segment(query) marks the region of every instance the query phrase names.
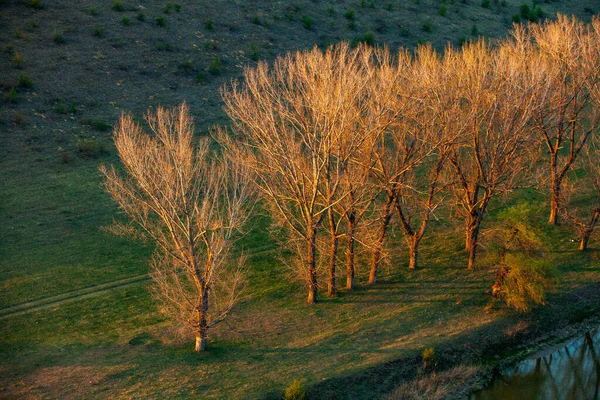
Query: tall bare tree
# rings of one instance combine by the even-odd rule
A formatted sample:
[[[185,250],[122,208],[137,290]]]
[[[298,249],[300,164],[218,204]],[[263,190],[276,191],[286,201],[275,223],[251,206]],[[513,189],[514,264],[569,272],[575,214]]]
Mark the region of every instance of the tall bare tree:
[[[565,186],[562,192],[562,199],[561,204],[562,212],[567,221],[574,227],[580,238],[579,250],[583,251],[587,250],[589,241],[600,219],[600,137],[595,136],[590,144],[583,153],[583,164],[578,174],[573,174],[565,180]]]
[[[420,240],[424,234],[428,219],[434,203],[439,172],[430,174],[430,168],[439,169],[434,159],[441,163],[444,158],[441,154],[442,147],[449,143],[448,137],[452,134],[451,130],[444,130],[447,108],[453,106],[452,99],[442,92],[447,90],[444,84],[442,65],[436,52],[430,47],[425,46],[419,48],[415,57],[404,51],[399,53],[395,72],[389,65],[383,64],[382,84],[392,88],[394,96],[388,104],[393,120],[385,134],[380,136],[376,153],[377,161],[371,172],[384,194],[379,219],[376,229],[374,249],[370,268],[369,283],[375,283],[389,224],[395,209],[399,214],[404,232],[408,235],[418,240],[409,240],[412,249],[416,249]],[[416,232],[411,226],[411,217],[407,214],[408,210],[401,206],[400,197],[411,196],[411,201],[419,197],[417,193],[423,186],[423,177],[426,177],[425,191],[431,191],[431,196],[427,195],[423,222]],[[411,258],[411,265],[416,267],[416,250]]]
[[[195,146],[193,120],[186,105],[171,109],[158,108],[155,113],[148,113],[146,119],[153,135],[146,134],[130,115],[123,115],[114,129],[114,141],[126,175],[121,174],[113,167],[101,169],[105,177],[105,187],[132,223],[115,225],[116,232],[141,235],[155,242],[158,249],[152,262],[153,270],[151,276],[154,281],[156,292],[170,313],[189,325],[196,334],[196,351],[205,351],[209,329],[225,319],[236,299],[241,278],[239,268],[231,268],[228,264],[233,235],[246,221],[251,187],[244,170],[218,161],[215,155],[210,155],[208,139],[203,139]]]
[[[536,109],[534,116],[535,127],[545,148],[544,155],[548,166],[547,175],[550,182],[551,206],[549,223],[557,224],[559,215],[562,183],[567,173],[575,164],[590,138],[597,131],[600,124],[600,107],[591,105],[600,84],[598,52],[597,18],[595,22],[595,36],[594,30],[573,18],[559,15],[557,20],[538,25],[531,24],[529,32],[534,41],[534,47],[530,49],[532,67],[545,71],[546,78],[539,90],[539,99],[543,106]],[[539,52],[539,57],[534,54]]]
[[[448,171],[453,182],[458,208],[465,218],[466,250],[469,254],[468,269],[473,269],[481,224],[490,201],[496,195],[513,189],[527,166],[527,143],[531,143],[530,132],[530,121],[532,113],[536,108],[537,91],[542,74],[527,68],[526,53],[522,51],[522,43],[508,40],[500,49],[493,51],[484,40],[464,46],[460,51],[447,49],[443,66],[452,72],[452,80],[457,83],[456,92],[460,106],[454,116],[455,123],[464,128],[462,144],[448,155]]]
[[[235,138],[227,138],[224,133],[220,135],[222,142],[239,152],[238,160],[253,170],[256,184],[273,210],[273,215],[297,238],[304,242],[306,255],[298,254],[304,265],[303,269],[308,290],[308,303],[315,303],[317,298],[316,241],[319,228],[335,203],[344,197],[340,192],[340,183],[343,169],[358,147],[342,145],[351,136],[353,143],[358,144],[371,132],[372,119],[365,118],[371,108],[368,87],[372,71],[369,64],[370,51],[365,46],[353,50],[345,43],[323,51],[316,48],[310,51],[298,52],[277,59],[271,69],[264,63],[244,71],[244,85],[237,84],[222,93],[227,114],[231,117]]]

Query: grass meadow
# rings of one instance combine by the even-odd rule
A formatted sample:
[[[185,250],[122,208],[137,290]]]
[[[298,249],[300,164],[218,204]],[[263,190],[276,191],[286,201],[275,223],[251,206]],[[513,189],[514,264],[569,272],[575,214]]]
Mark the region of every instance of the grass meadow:
[[[249,255],[246,290],[230,318],[211,333],[208,354],[193,353],[192,338],[159,312],[146,276],[152,245],[115,236],[103,230],[117,216],[117,207],[103,190],[98,165],[118,162],[111,140],[111,127],[122,112],[132,112],[140,120],[148,107],[188,102],[200,136],[216,123],[226,123],[218,88],[241,75],[244,68],[292,50],[326,46],[341,41],[368,41],[393,48],[431,42],[437,50],[481,35],[492,38],[504,36],[521,7],[521,1],[436,0],[352,1],[229,1],[193,2],[81,0],[0,0],[0,91],[0,282],[0,398],[281,398],[283,391],[294,379],[304,379],[312,398],[383,398],[420,373],[420,353],[432,346],[440,356],[440,370],[458,364],[480,367],[494,362],[522,338],[600,315],[600,239],[596,234],[587,253],[578,252],[574,233],[566,227],[545,226],[548,209],[545,191],[525,188],[493,203],[482,229],[494,227],[499,210],[524,201],[539,210],[536,221],[550,241],[545,256],[560,269],[560,285],[549,295],[547,305],[522,315],[491,301],[486,292],[495,279],[492,254],[486,253],[486,235],[476,270],[467,271],[461,222],[448,210],[433,222],[420,251],[421,268],[410,272],[400,229],[392,233],[388,260],[379,284],[367,288],[367,253],[361,256],[357,291],[340,293],[311,307],[305,306],[305,290],[285,261],[290,259],[269,233],[269,217],[260,211],[237,246]],[[547,18],[561,11],[588,21],[600,8],[595,0],[538,2]]]

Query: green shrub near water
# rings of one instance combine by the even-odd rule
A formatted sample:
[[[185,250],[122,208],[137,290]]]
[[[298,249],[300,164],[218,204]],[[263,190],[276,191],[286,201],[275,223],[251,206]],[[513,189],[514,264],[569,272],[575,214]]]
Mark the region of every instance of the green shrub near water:
[[[295,379],[285,390],[284,393],[283,400],[306,400],[308,397],[307,389],[306,391],[304,384],[304,380]]]

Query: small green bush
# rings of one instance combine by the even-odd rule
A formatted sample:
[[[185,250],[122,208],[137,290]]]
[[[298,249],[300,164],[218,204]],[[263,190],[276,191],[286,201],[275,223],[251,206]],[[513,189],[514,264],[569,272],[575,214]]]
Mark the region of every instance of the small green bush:
[[[157,17],[156,20],[156,24],[160,27],[165,27],[166,25],[166,21],[164,17]]]
[[[126,26],[130,25],[130,18],[126,16],[123,16],[121,19],[121,23]]]
[[[95,158],[106,152],[105,145],[102,141],[95,139],[81,139],[76,142],[77,149],[80,156],[86,158]]]
[[[95,8],[90,8],[89,11],[90,15],[95,16],[99,15],[98,14],[98,10]]]
[[[65,40],[63,34],[57,31],[54,31],[53,36],[53,42],[57,44],[61,44],[65,43]]]
[[[349,10],[348,8],[344,14],[345,18],[346,18],[350,20],[354,20],[355,18],[355,10],[350,8]]]
[[[438,11],[438,12],[440,16],[446,16],[447,14],[447,7],[445,5],[441,5]]]
[[[137,14],[136,19],[141,22],[144,22],[145,20],[145,15],[141,12]]]
[[[193,67],[192,62],[190,59],[186,59],[181,65],[181,68],[188,72],[192,71]]]
[[[219,57],[215,57],[211,62],[209,66],[209,72],[214,75],[218,75],[221,74],[222,64],[221,60]]]
[[[434,369],[437,365],[437,356],[433,347],[429,348],[425,348],[422,353],[422,359],[423,369],[428,370]]]
[[[211,30],[215,29],[214,28],[214,23],[212,19],[207,19],[204,24],[206,29]]]
[[[20,87],[29,88],[33,87],[34,81],[33,83],[33,79],[26,74],[21,72],[18,76],[18,84]]]
[[[104,30],[101,26],[97,25],[95,25],[93,31],[93,35],[97,37],[102,37],[104,34]]]
[[[258,61],[258,60],[260,57],[260,52],[257,45],[253,43],[252,45],[251,43],[251,48],[249,54],[249,58],[254,61]]]
[[[15,52],[12,57],[11,60],[13,67],[20,69],[23,68],[24,62],[24,60],[22,54],[19,52]]]
[[[27,5],[32,8],[37,9],[42,9],[43,7],[41,0],[28,0]]]
[[[368,45],[373,46],[375,45],[375,37],[373,33],[369,32],[367,32],[367,33],[363,35],[360,41]]]
[[[67,112],[67,105],[61,102],[57,102],[54,106],[54,111],[58,114],[66,114]]]
[[[124,9],[123,2],[120,0],[113,0],[112,7],[113,10],[120,12],[124,11]]]
[[[313,24],[313,20],[310,16],[304,15],[301,18],[304,28],[308,30],[312,29]]]
[[[482,0],[482,3],[481,4],[483,8],[490,8],[490,0]]]
[[[17,103],[18,101],[18,94],[14,87],[13,86],[5,95],[5,100],[10,103]]]
[[[431,32],[433,28],[432,22],[428,20],[422,24],[422,30],[425,32]]]
[[[520,14],[514,14],[512,17],[512,22],[515,23],[521,23],[522,19]]]
[[[307,389],[306,391],[304,384],[304,380],[295,379],[284,391],[283,400],[306,400],[308,397]]]
[[[206,76],[205,72],[201,71],[199,71],[196,75],[196,80],[198,84],[201,84],[205,82],[206,80]]]
[[[474,36],[478,36],[479,33],[478,28],[476,24],[473,24],[471,30],[471,35]]]

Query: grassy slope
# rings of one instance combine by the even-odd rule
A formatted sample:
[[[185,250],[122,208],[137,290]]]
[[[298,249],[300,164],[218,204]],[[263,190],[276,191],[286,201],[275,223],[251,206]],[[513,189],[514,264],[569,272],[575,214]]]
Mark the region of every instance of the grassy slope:
[[[9,52],[0,53],[0,86],[6,94],[21,71],[34,79],[33,89],[20,88],[18,103],[4,103],[0,111],[0,226],[0,308],[144,273],[150,248],[102,232],[99,227],[110,223],[116,209],[101,189],[97,164],[116,161],[107,130],[93,128],[93,120],[112,124],[121,111],[133,111],[139,117],[148,106],[174,104],[186,99],[196,116],[199,131],[224,120],[218,94],[218,87],[241,74],[243,66],[251,63],[252,43],[261,57],[268,60],[286,51],[351,39],[372,31],[380,44],[415,46],[419,41],[432,41],[437,48],[470,36],[474,24],[481,35],[503,36],[520,4],[512,0],[483,9],[478,1],[448,3],[447,17],[438,15],[439,1],[394,1],[390,12],[386,2],[376,2],[374,9],[350,1],[246,2],[241,1],[183,2],[181,12],[164,13],[165,2],[125,2],[126,12],[113,11],[109,1],[49,1],[38,11],[17,1],[0,1],[2,43],[23,54],[23,69],[14,68]],[[252,257],[247,297],[231,320],[214,332],[212,352],[200,359],[190,352],[187,339],[172,340],[174,331],[158,313],[144,285],[135,286],[47,310],[0,320],[0,371],[3,377],[1,396],[40,395],[107,396],[151,395],[157,391],[169,395],[219,397],[250,397],[277,392],[295,378],[306,378],[311,385],[324,379],[359,374],[367,367],[415,354],[428,345],[436,346],[456,336],[511,314],[501,310],[486,312],[484,292],[495,272],[485,267],[473,274],[462,269],[461,236],[452,224],[442,223],[435,226],[436,240],[427,239],[422,252],[423,270],[406,273],[400,248],[382,284],[306,308],[302,289],[288,283],[289,272],[268,252]],[[598,280],[598,250],[585,255],[570,251],[573,247],[560,230],[551,230],[556,251],[549,255],[563,270],[562,292]],[[556,1],[541,4],[548,15],[558,11],[575,13],[582,18],[590,18],[583,8],[594,6],[594,0],[574,2]],[[106,143],[108,152],[84,159],[77,153],[76,141],[87,138]],[[273,248],[260,220],[244,243],[247,248],[266,250]],[[355,30],[350,30],[343,14],[350,7],[356,11]],[[217,56],[223,63],[219,74],[211,73],[208,68]],[[60,113],[55,104],[74,104],[74,112]],[[304,14],[313,19],[312,29],[304,29],[301,19]],[[424,33],[421,25],[429,20],[433,31]],[[66,39],[61,45],[52,40],[57,32]],[[160,16],[166,20],[166,28],[155,25]],[[130,26],[121,22],[122,16],[130,17]],[[144,22],[135,19],[140,11],[146,17]],[[205,75],[205,81],[197,84],[197,74]],[[381,393],[391,390],[394,384],[380,388]],[[191,59],[191,69],[180,66]],[[212,19],[214,27],[208,30],[207,21]],[[369,397],[369,390],[357,394]]]

